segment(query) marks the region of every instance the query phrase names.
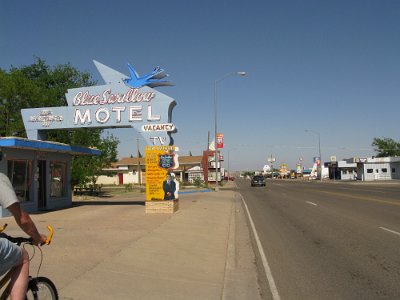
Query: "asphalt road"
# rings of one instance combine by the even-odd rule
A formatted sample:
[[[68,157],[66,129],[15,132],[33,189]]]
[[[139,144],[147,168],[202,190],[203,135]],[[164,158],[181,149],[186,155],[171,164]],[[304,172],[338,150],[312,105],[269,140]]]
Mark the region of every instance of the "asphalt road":
[[[278,292],[274,299],[391,299],[400,299],[400,183],[395,184],[385,183],[381,184],[349,183],[287,180],[267,180],[267,187],[250,187],[250,180],[238,180],[237,184],[249,210]],[[266,300],[274,298],[270,292],[267,277],[261,275],[262,286]],[[263,274],[263,262],[257,261],[261,274]]]

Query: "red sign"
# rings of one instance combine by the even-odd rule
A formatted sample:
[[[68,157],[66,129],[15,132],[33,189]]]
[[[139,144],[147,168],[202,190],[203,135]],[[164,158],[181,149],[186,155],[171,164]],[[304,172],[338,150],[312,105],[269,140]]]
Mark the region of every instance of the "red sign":
[[[223,141],[224,135],[222,134],[217,134],[217,148],[222,148],[224,147],[224,143]]]

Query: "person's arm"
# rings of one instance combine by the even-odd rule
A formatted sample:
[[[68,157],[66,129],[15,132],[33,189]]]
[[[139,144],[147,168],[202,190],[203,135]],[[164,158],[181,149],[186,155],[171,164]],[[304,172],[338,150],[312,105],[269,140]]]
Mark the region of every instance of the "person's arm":
[[[174,180],[173,183],[173,188],[172,186],[173,190],[172,193],[175,193],[176,191],[176,184]]]
[[[31,237],[33,238],[35,244],[38,245],[44,243],[46,240],[46,236],[39,233],[34,223],[30,217],[29,214],[24,211],[21,207],[19,203],[15,203],[6,208],[11,212],[11,213],[14,217],[17,223],[23,231]]]

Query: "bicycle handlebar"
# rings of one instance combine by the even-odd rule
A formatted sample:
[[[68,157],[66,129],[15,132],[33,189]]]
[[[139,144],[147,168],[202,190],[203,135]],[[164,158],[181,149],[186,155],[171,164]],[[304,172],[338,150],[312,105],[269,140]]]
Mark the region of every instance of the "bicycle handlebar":
[[[54,232],[52,227],[49,225],[48,224],[47,228],[49,231],[49,233],[44,244],[49,245],[51,242],[53,236],[53,232]]]
[[[8,225],[6,222],[1,228],[0,226],[0,233],[4,231]]]
[[[22,243],[26,243],[33,244],[33,240],[32,238],[20,237],[12,237],[1,232],[3,232],[4,231],[8,224],[4,224],[1,228],[0,226],[0,232],[2,236],[10,240],[10,241],[19,245]],[[40,244],[43,245],[49,245],[51,242],[53,235],[54,231],[52,227],[49,225],[48,224],[47,228],[49,231],[49,233],[44,243]]]

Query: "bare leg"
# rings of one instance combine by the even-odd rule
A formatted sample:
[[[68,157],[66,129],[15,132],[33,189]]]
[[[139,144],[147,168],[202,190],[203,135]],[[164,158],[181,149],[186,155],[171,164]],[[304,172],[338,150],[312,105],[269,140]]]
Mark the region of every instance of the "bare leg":
[[[11,290],[10,297],[11,295],[11,300],[24,300],[25,298],[28,284],[29,268],[29,256],[26,250],[22,248],[22,256],[21,261],[19,265],[15,267],[11,278]]]

